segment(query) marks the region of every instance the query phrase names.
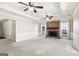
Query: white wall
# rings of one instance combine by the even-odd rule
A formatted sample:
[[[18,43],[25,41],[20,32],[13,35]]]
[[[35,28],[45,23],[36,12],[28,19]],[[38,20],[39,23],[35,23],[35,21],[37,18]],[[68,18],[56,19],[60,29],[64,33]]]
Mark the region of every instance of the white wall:
[[[79,4],[75,11],[73,15],[73,41],[75,46],[79,51]]]
[[[38,27],[39,29],[38,24],[39,23],[36,23],[28,21],[26,20],[30,20],[28,18],[26,19],[20,19],[16,20],[16,42],[24,40],[32,39],[36,37],[38,37],[39,33]]]
[[[15,38],[16,40],[15,39],[16,42],[24,40],[31,39],[37,37],[38,37],[38,30],[39,32],[38,28],[40,21],[39,23],[40,19],[34,17],[20,11],[14,10],[9,8],[5,9],[7,8],[2,8],[1,10],[0,8],[1,13],[0,11],[0,16],[6,19],[8,19],[13,20],[11,19],[15,20],[16,23],[15,26],[16,27],[14,31],[16,32],[15,36],[17,37]],[[5,25],[5,28],[7,28],[7,25]],[[6,31],[5,29],[5,32],[8,32],[8,30]],[[5,34],[4,34],[5,36],[7,35]],[[13,33],[13,30],[12,31]],[[11,35],[11,37],[12,37],[12,36]]]
[[[13,40],[17,42],[21,41],[35,38],[41,35],[38,34],[40,34],[39,31],[39,27],[40,29],[39,25],[41,24],[33,21],[27,21],[31,19],[26,18],[28,19],[22,19],[24,18],[20,19],[22,18],[18,19],[16,17],[16,20],[8,20],[3,22],[3,35],[6,39],[10,39]]]

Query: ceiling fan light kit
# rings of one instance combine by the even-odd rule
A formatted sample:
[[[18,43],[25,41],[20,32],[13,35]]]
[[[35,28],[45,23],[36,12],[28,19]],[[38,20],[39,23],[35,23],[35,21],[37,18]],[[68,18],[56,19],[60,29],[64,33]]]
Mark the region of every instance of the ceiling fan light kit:
[[[54,17],[52,16],[46,15],[47,18],[52,19]]]

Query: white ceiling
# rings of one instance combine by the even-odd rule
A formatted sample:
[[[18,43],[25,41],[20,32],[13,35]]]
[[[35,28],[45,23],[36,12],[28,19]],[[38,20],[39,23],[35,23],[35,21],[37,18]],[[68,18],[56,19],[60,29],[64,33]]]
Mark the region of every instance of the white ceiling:
[[[43,19],[46,17],[44,16],[48,14],[49,15],[53,15],[55,17],[62,17],[62,20],[69,20],[71,18],[74,11],[78,4],[77,2],[35,2],[34,1],[35,5],[40,5],[44,6],[44,9],[37,9],[37,11],[39,12],[35,13],[31,10],[26,11],[22,11],[26,8],[27,8],[27,6],[19,4],[20,3],[14,2],[0,2],[0,9],[1,7],[9,9],[13,10],[11,9],[18,11],[19,11],[25,14],[32,16],[36,18]],[[69,16],[68,17],[68,15],[69,15]]]
[[[61,17],[62,15],[62,19],[67,20],[71,20],[73,15],[73,13],[77,7],[77,6],[79,3],[77,2],[64,2],[66,3],[63,2],[61,3],[60,4],[62,13]]]

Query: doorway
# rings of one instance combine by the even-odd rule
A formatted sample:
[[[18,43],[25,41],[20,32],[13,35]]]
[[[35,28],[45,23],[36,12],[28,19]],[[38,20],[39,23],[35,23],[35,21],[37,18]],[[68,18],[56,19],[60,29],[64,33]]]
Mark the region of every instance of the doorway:
[[[16,25],[15,20],[4,20],[6,21],[2,21],[0,24],[0,40],[3,39],[7,39],[15,41],[15,23]]]

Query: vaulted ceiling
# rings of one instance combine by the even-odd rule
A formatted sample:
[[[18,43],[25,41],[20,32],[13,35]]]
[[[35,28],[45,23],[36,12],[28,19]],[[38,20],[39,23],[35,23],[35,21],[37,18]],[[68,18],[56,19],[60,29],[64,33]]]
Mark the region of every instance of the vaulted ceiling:
[[[53,15],[55,17],[61,17],[62,19],[60,20],[67,20],[71,19],[72,15],[78,4],[77,2],[35,2],[34,1],[35,5],[40,5],[44,6],[44,9],[37,9],[37,13],[35,13],[31,10],[23,11],[24,9],[28,7],[28,6],[23,5],[16,2],[0,2],[0,9],[3,8],[3,9],[15,11],[20,13],[20,12],[25,14],[23,15],[28,15],[38,19],[38,20],[41,19],[39,20],[44,20],[46,15]],[[2,12],[1,10],[0,14]],[[4,11],[3,10],[3,12],[4,12]]]

